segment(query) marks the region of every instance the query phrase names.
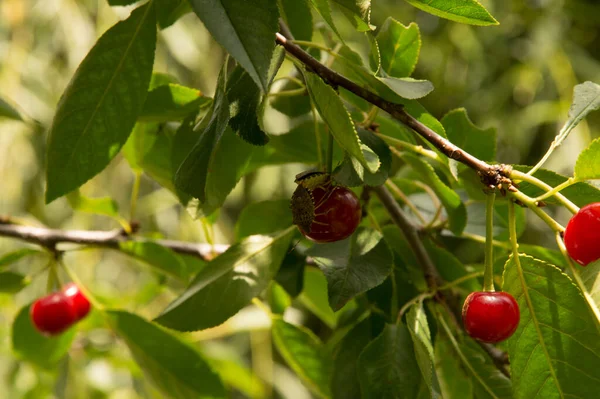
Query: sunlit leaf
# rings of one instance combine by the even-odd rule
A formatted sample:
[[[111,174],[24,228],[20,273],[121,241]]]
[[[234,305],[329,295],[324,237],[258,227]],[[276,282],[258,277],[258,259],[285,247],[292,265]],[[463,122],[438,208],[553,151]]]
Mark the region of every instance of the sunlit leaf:
[[[476,0],[404,0],[412,5],[422,10],[437,16],[448,19],[453,21],[467,24],[483,26],[498,25],[498,21]]]
[[[83,60],[60,100],[49,134],[47,169],[46,203],[72,191],[103,170],[116,155],[127,139],[144,105],[153,67],[156,36],[156,21],[153,1],[133,11],[129,18],[114,25],[101,37]]]
[[[149,91],[143,108],[139,118],[141,121],[152,122],[163,122],[180,120],[191,114],[198,112],[199,108],[210,105],[211,99],[203,96],[199,90],[183,86],[176,84],[171,83],[159,86]]]
[[[389,16],[379,30],[376,38],[381,61],[381,68],[380,72],[384,72],[387,76],[399,78],[410,76],[414,70],[418,60],[421,44],[420,34],[418,25],[414,22],[407,26],[405,26]],[[371,52],[370,60],[372,69],[377,70],[377,55]]]

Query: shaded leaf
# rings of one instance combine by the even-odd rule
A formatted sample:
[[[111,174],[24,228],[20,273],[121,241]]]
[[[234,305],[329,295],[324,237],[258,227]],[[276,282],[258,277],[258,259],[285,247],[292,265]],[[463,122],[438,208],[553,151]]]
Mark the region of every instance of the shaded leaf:
[[[421,43],[420,34],[418,25],[414,22],[407,26],[405,26],[391,17],[388,17],[378,32],[377,36],[378,52],[376,53],[371,52],[370,59],[372,69],[377,71],[377,59],[380,58],[381,67],[380,71],[388,76],[398,78],[407,77],[411,75],[417,63],[420,51]]]
[[[68,351],[71,346],[73,340],[76,332],[76,328],[71,328],[61,334],[50,337],[47,337],[38,332],[32,324],[30,316],[30,305],[27,305],[19,311],[13,323],[12,330],[12,346],[15,353],[21,358],[43,368],[49,369],[53,369]]]
[[[371,0],[332,0],[332,2],[338,6],[342,12],[354,27],[360,32],[367,32],[374,28],[370,24],[371,4]]]
[[[275,47],[275,34],[278,30],[278,22],[279,12],[275,1],[269,0],[256,0],[249,2],[245,0],[190,0],[194,11],[214,38],[249,74],[263,92],[268,92],[268,73],[272,55]]]
[[[285,256],[274,280],[293,298],[297,297],[302,292],[304,284],[304,274],[306,262],[306,257],[299,255],[297,251],[290,250]]]
[[[309,41],[312,39],[313,27],[313,23],[311,11],[307,0],[281,0],[277,3],[280,5],[280,12],[281,16],[287,24],[295,40]]]
[[[440,334],[436,337],[435,346],[435,368],[441,390],[442,397],[446,399],[468,399],[473,398],[473,383],[470,376],[454,350],[450,341],[445,334]]]
[[[286,362],[312,392],[322,398],[331,398],[329,383],[332,370],[332,361],[319,339],[308,329],[290,324],[278,317],[273,317],[272,333],[275,346]]]
[[[404,0],[412,5],[431,14],[457,22],[468,24],[481,26],[498,25],[498,21],[476,0]]]
[[[206,267],[199,272],[188,288],[157,317],[156,321],[167,327],[182,331],[199,330],[219,325],[235,314],[265,289],[269,282],[275,275],[288,249],[294,230],[290,228],[274,236],[258,235],[251,236],[232,246],[225,252],[208,263]]]
[[[304,72],[305,79],[311,98],[320,114],[328,125],[331,133],[339,145],[352,156],[356,158],[368,171],[375,173],[378,169],[380,165],[379,157],[368,147],[360,142],[359,138],[351,118],[339,96],[333,89],[322,81],[320,77],[310,72]]]
[[[183,119],[191,114],[197,113],[200,108],[210,105],[211,99],[203,96],[199,90],[183,86],[176,84],[170,83],[153,88],[149,91],[143,108],[139,116],[139,120],[147,122],[160,122],[175,121]]]
[[[513,257],[506,263],[504,275],[504,290],[512,294],[519,303],[521,318],[518,329],[508,341],[508,346],[514,387],[513,391],[515,398],[539,398],[562,397],[596,398],[600,376],[600,333],[596,327],[596,323],[582,295],[570,278],[554,266],[521,254],[517,259]]]
[[[380,233],[374,230],[360,228],[357,232],[347,239],[332,243],[313,246],[306,254],[311,256],[323,272],[327,280],[329,303],[333,310],[339,310],[352,298],[382,283],[391,272],[393,265],[393,257],[391,252]]]
[[[237,241],[248,236],[255,234],[268,234],[274,231],[285,229],[292,225],[292,215],[290,209],[290,200],[268,200],[247,205],[242,211],[236,223],[236,232],[235,236]]]
[[[187,0],[158,0],[156,6],[156,11],[157,15],[158,23],[161,29],[164,29],[170,26],[178,20],[182,16],[192,11],[190,4]]]
[[[411,307],[406,316],[406,323],[413,343],[416,360],[431,397],[439,397],[439,389],[437,379],[434,372],[434,351],[429,327],[424,309],[422,303],[418,303]]]
[[[11,252],[5,254],[0,257],[0,269],[4,267],[12,264],[17,262],[22,259],[28,256],[38,254],[44,254],[44,252],[31,248],[24,248]]]
[[[110,28],[95,44],[80,65],[60,100],[49,134],[47,169],[46,203],[72,191],[103,170],[116,155],[127,139],[144,104],[153,66],[156,37],[156,24],[153,1],[134,10],[129,17]]]
[[[362,398],[369,399],[396,398],[400,397],[413,398],[417,397],[422,377],[414,353],[414,348],[408,328],[402,324],[398,325],[387,324],[382,333],[365,348],[359,357],[358,366],[358,371],[362,394]]]
[[[146,241],[139,240],[135,241],[128,241],[119,243],[119,250],[124,253],[144,262],[152,266],[158,270],[179,278],[185,278],[188,276],[186,264],[180,256],[168,248],[151,241]]]
[[[11,272],[0,272],[0,293],[9,293],[13,294],[18,292],[26,286],[29,282],[26,277],[20,274]]]
[[[166,396],[179,399],[204,397],[219,398],[226,398],[225,390],[220,379],[195,348],[179,339],[174,335],[134,314],[122,311],[109,311],[107,313],[111,326],[120,337],[125,341],[132,355],[148,379]]]
[[[464,231],[468,233],[485,236],[485,203],[472,201],[467,207],[468,221]],[[508,208],[506,203],[497,202],[494,206],[494,229],[493,233],[495,238],[499,240],[508,240],[509,235],[508,228],[509,219],[508,218]],[[516,223],[518,237],[523,233],[526,227],[526,221],[525,210],[520,207],[515,207]]]
[[[485,129],[481,129],[474,125],[469,118],[464,108],[458,108],[447,113],[441,120],[449,140],[460,148],[484,161],[494,161],[496,150],[496,130],[493,128]],[[465,169],[465,165],[460,164],[459,169]]]
[[[2,98],[0,96],[0,118],[6,118],[18,121],[24,121],[24,118],[23,118],[18,110],[7,102]]]
[[[331,10],[329,0],[311,0],[312,4],[332,31],[337,35],[339,39],[343,42],[343,39],[337,29],[331,14]]]

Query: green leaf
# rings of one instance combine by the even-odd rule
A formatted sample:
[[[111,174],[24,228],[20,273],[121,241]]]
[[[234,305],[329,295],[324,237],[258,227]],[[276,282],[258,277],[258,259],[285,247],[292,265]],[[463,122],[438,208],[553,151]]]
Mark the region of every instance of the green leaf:
[[[357,232],[347,239],[332,243],[313,246],[307,253],[317,264],[324,274],[327,280],[329,303],[333,310],[339,310],[352,298],[382,283],[391,272],[393,265],[393,256],[379,231],[360,228]]]
[[[18,110],[7,102],[2,98],[0,96],[0,118],[6,118],[18,121],[24,121],[24,118],[23,118]]]
[[[280,286],[284,288],[287,293],[293,298],[297,297],[302,292],[304,285],[304,274],[306,262],[306,257],[299,255],[297,251],[288,251],[284,258],[280,267],[274,279]]]
[[[138,240],[136,241],[127,241],[119,243],[119,250],[124,253],[146,263],[159,271],[173,276],[179,278],[184,279],[189,275],[186,264],[182,258],[174,252],[168,248],[149,240],[146,241]]]
[[[339,39],[343,42],[343,39],[337,29],[331,14],[331,10],[329,0],[311,0],[312,4],[332,31],[337,35]]]
[[[570,108],[567,121],[559,133],[556,140],[558,144],[565,140],[571,131],[591,112],[600,108],[600,85],[589,81],[587,81],[574,87],[573,96],[573,101]]]
[[[138,119],[145,122],[160,122],[175,121],[183,119],[191,114],[197,113],[200,108],[208,106],[212,101],[209,97],[204,97],[200,91],[195,89],[176,84],[171,83],[159,86],[149,91],[142,111]]]
[[[589,146],[579,154],[574,169],[574,177],[578,180],[587,180],[600,178],[600,139],[596,139],[591,142]]]
[[[47,156],[47,173],[46,203],[74,190],[103,170],[117,154],[127,139],[144,104],[153,67],[156,38],[156,24],[153,1],[134,10],[129,18],[114,25],[101,37],[83,60],[60,100],[49,134]]]
[[[498,21],[476,0],[405,0],[410,4],[418,8],[431,14],[457,22],[480,26],[499,25]]]
[[[416,172],[420,175],[424,182],[430,186],[438,196],[448,215],[449,221],[449,228],[455,235],[459,235],[465,228],[467,220],[467,216],[466,209],[458,194],[440,180],[433,167],[419,158],[411,154],[405,154],[402,159],[412,166]]]
[[[80,191],[77,189],[66,195],[68,201],[71,208],[77,211],[111,217],[116,219],[120,219],[118,205],[115,200],[109,197],[93,198],[86,197],[81,195]]]
[[[480,201],[472,201],[467,207],[468,219],[468,223],[464,231],[468,233],[485,236],[485,226],[486,210],[485,203]],[[494,229],[493,233],[495,238],[499,240],[508,240],[509,235],[508,228],[509,219],[508,218],[508,208],[506,203],[497,202],[494,206]],[[526,227],[525,210],[521,207],[515,207],[516,218],[517,236],[520,236],[524,231]]]
[[[157,0],[156,8],[156,12],[159,26],[162,30],[170,26],[178,20],[182,16],[187,13],[192,11],[190,4],[187,0]]]
[[[434,351],[429,327],[422,302],[411,306],[406,316],[406,323],[413,343],[416,360],[431,397],[439,397],[437,382],[437,378],[434,373]]]
[[[188,288],[157,317],[156,321],[167,327],[182,331],[199,330],[219,325],[235,314],[265,289],[269,282],[275,275],[288,249],[294,230],[290,228],[273,236],[259,235],[253,235],[232,246],[225,252],[208,263],[206,267],[199,272]]]
[[[493,128],[485,129],[481,129],[474,125],[469,118],[464,108],[458,108],[447,113],[441,120],[449,140],[460,148],[482,160],[491,162],[495,160],[496,146],[496,130]],[[459,169],[463,169],[468,168],[464,165],[460,164]]]
[[[240,66],[236,66],[228,78],[227,99],[228,99],[230,116],[229,125],[236,134],[245,141],[251,144],[261,146],[266,144],[270,139],[258,124],[257,111],[261,98],[261,93],[249,74],[244,71]]]
[[[372,173],[364,168],[355,158],[345,157],[344,162],[334,171],[333,175],[336,181],[346,186],[353,187],[365,184],[371,186],[377,186],[385,183],[388,177],[388,174],[392,164],[392,155],[388,145],[380,138],[372,132],[361,128],[357,129],[360,141],[369,147],[379,158],[381,165],[376,173]]]
[[[44,252],[31,248],[24,248],[11,252],[5,254],[0,257],[0,269],[4,267],[12,264],[17,262],[22,259],[28,256],[38,254],[44,254]]]
[[[311,11],[307,0],[279,0],[278,4],[280,7],[280,14],[281,16],[287,24],[295,40],[309,41],[312,39],[313,27],[313,23]]]
[[[26,277],[20,274],[11,272],[0,272],[0,293],[11,293],[13,294],[18,292],[30,283],[29,282]]]
[[[453,253],[442,247],[434,243],[433,240],[427,237],[423,237],[422,240],[425,247],[432,261],[439,271],[443,280],[450,282],[469,274],[465,266]],[[480,290],[481,286],[477,279],[470,279],[459,284],[459,286],[468,291],[475,291]]]
[[[582,207],[592,202],[600,202],[600,190],[594,186],[584,182],[578,182],[562,190],[561,193],[578,206]],[[545,169],[540,169],[532,175],[553,187],[562,183],[568,179],[567,177]],[[521,182],[518,189],[527,195],[534,198],[546,192],[543,190],[525,182]],[[527,172],[532,168],[528,166],[513,165],[513,168],[522,172]],[[553,196],[543,200],[548,203],[559,204]]]
[[[372,335],[371,330],[372,329],[370,319],[365,319],[350,330],[343,339],[336,349],[333,366],[333,373],[331,382],[332,398],[356,399],[360,399],[360,384],[358,378],[358,360],[361,353],[371,340]]]
[[[315,268],[306,268],[303,275],[304,279],[302,293],[300,294],[299,299],[304,306],[330,328],[335,329],[337,322],[336,316],[329,303],[328,295],[327,280],[322,271]]]
[[[253,371],[239,364],[238,362],[224,359],[210,358],[208,360],[213,369],[218,373],[225,384],[230,387],[234,388],[249,398],[263,398],[267,396],[265,384]]]
[[[377,172],[380,165],[379,157],[368,147],[360,142],[357,132],[350,116],[339,96],[333,89],[322,81],[316,74],[309,72],[304,72],[305,79],[311,98],[320,114],[328,125],[331,133],[339,145],[352,156],[356,158],[367,170],[373,173]]]
[[[367,32],[375,28],[370,25],[371,4],[371,0],[332,0],[340,9],[353,26],[360,32]]]
[[[166,396],[179,399],[204,397],[223,398],[227,397],[221,380],[195,348],[181,340],[171,333],[152,323],[147,321],[136,315],[122,311],[108,311],[107,315],[113,329],[126,343],[133,357],[149,380]]]
[[[515,398],[539,398],[562,397],[595,398],[598,392],[597,387],[600,380],[600,335],[596,323],[582,295],[570,278],[554,266],[521,254],[518,258],[511,258],[506,264],[504,274],[504,290],[512,294],[519,303],[521,318],[518,329],[508,342],[513,384],[513,391]]]
[[[366,399],[397,398],[401,397],[416,398],[422,378],[414,353],[414,348],[408,328],[402,324],[398,325],[387,324],[382,333],[365,348],[359,358],[358,365],[358,371],[361,387],[362,397]]]
[[[274,317],[272,329],[273,339],[275,346],[288,365],[289,365],[311,391],[321,398],[331,398],[329,383],[332,371],[332,361],[319,339],[308,329],[290,324],[278,317]]]
[[[256,0],[249,2],[245,0],[190,0],[194,11],[214,38],[248,73],[263,92],[268,92],[268,73],[272,56],[275,46],[275,34],[278,30],[278,21],[279,13],[275,0]]]
[[[434,90],[433,84],[427,80],[418,80],[407,77],[403,78],[385,77],[378,77],[377,79],[388,87],[396,94],[405,99],[418,99],[426,96]]]
[[[421,43],[419,28],[417,24],[413,22],[407,27],[402,24],[391,17],[388,17],[378,32],[377,37],[378,53],[371,52],[370,59],[372,69],[377,71],[378,58],[380,58],[381,66],[379,71],[384,72],[386,76],[399,78],[411,76],[417,63],[420,51]]]
[[[438,334],[435,341],[435,368],[439,381],[442,397],[446,399],[462,399],[473,398],[473,383],[470,376],[467,372],[453,348],[451,343],[445,334]]]
[[[592,263],[587,265],[581,272],[581,277],[584,282],[584,284],[592,298],[598,307],[600,304],[600,261],[596,261]]]
[[[74,338],[76,332],[76,328],[71,328],[59,335],[47,337],[39,333],[32,324],[30,316],[30,304],[20,310],[16,317],[12,327],[12,344],[14,352],[21,358],[45,369],[53,369],[68,351]]]
[[[242,211],[237,221],[235,236],[237,241],[254,234],[267,234],[290,227],[293,223],[290,208],[290,200],[268,200],[247,205]]]
[[[270,105],[276,110],[292,118],[307,114],[311,111],[311,106],[309,94],[307,92],[306,95],[286,96],[272,96],[268,97],[270,101]],[[274,92],[275,93],[283,91],[295,90],[301,88],[296,82],[290,81],[286,81],[283,85],[279,86]],[[297,0],[289,0],[292,1],[299,1]]]

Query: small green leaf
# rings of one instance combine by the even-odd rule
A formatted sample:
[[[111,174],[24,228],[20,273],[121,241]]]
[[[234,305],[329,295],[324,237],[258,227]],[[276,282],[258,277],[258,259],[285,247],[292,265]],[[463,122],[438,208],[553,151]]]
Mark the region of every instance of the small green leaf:
[[[0,96],[0,118],[6,118],[18,121],[24,121],[24,118],[23,118],[18,110],[7,102],[2,98]]]
[[[580,123],[582,119],[586,117],[591,112],[600,108],[600,85],[589,81],[587,81],[574,87],[573,96],[573,101],[570,108],[568,116],[568,120],[561,131],[561,135],[566,138],[570,131]]]
[[[392,155],[388,145],[380,138],[372,132],[358,127],[357,131],[361,142],[367,146],[376,153],[380,160],[381,164],[377,172],[373,173],[367,170],[354,158],[346,157],[341,165],[334,171],[333,175],[336,181],[346,186],[353,187],[365,184],[371,186],[377,186],[385,183],[388,177],[389,171],[392,165]]]
[[[379,157],[368,147],[360,142],[357,132],[350,116],[339,96],[333,89],[322,81],[320,77],[310,72],[304,73],[306,83],[315,106],[329,127],[331,133],[342,148],[355,158],[368,170],[373,173],[377,172],[380,165]]]
[[[275,44],[274,35],[278,30],[279,11],[275,1],[271,0],[254,0],[250,2],[243,0],[190,0],[194,11],[214,38],[248,73],[263,92],[268,92],[268,73]]]
[[[175,121],[183,119],[189,115],[197,113],[200,108],[208,106],[212,101],[209,97],[204,97],[200,91],[195,89],[176,84],[170,83],[156,87],[149,91],[143,108],[139,116],[139,120],[146,122],[160,122]]]
[[[456,192],[442,182],[436,173],[433,167],[419,158],[411,154],[404,154],[403,160],[410,164],[421,177],[425,183],[429,185],[435,192],[438,196],[448,215],[449,219],[449,228],[455,235],[459,235],[465,228],[467,220],[467,215],[465,206]]]
[[[120,219],[118,205],[115,200],[109,197],[93,198],[86,197],[81,195],[80,191],[77,189],[66,195],[68,201],[71,208],[77,211],[111,217],[116,219]]]
[[[17,262],[23,258],[32,255],[40,254],[44,254],[44,252],[31,248],[24,248],[11,252],[5,254],[0,257],[0,269],[4,267],[12,264]]]
[[[103,170],[116,155],[126,141],[145,102],[153,65],[156,40],[156,22],[153,1],[134,10],[129,17],[110,28],[97,42],[80,65],[60,100],[49,134],[47,170],[46,204],[72,191]]]
[[[402,324],[398,325],[387,324],[382,333],[365,348],[359,357],[358,366],[358,375],[361,386],[362,397],[366,399],[397,398],[401,397],[416,398],[422,378],[414,352],[414,348],[408,328]]]
[[[382,283],[391,272],[393,265],[393,257],[391,252],[380,233],[375,230],[361,228],[348,239],[332,243],[314,246],[306,253],[314,259],[327,278],[329,302],[333,310],[339,310],[352,298]]]
[[[168,397],[180,399],[204,397],[217,398],[223,398],[227,397],[222,383],[220,379],[194,347],[184,342],[171,333],[152,323],[147,321],[136,315],[122,311],[108,311],[107,315],[113,329],[126,343],[132,355],[146,376],[162,393]]]
[[[261,100],[261,92],[249,74],[244,71],[239,65],[231,73],[228,78],[227,97],[229,104],[229,108],[230,116],[229,125],[236,134],[245,141],[251,144],[261,146],[266,144],[269,140],[269,138],[259,125],[257,115],[257,109]]]
[[[13,294],[18,292],[26,286],[27,286],[29,282],[26,277],[20,274],[11,272],[0,272],[0,293],[9,293]]]
[[[281,0],[277,3],[280,5],[280,14],[281,16],[287,24],[295,40],[300,40],[309,41],[312,39],[313,27],[313,21],[311,11],[307,0]]]
[[[290,209],[290,200],[270,200],[250,204],[245,207],[238,218],[236,225],[236,232],[235,236],[237,241],[254,234],[267,234],[290,227],[292,224],[292,215]]]
[[[396,94],[405,99],[418,99],[426,96],[434,90],[433,84],[427,80],[418,80],[407,77],[403,78],[385,77],[378,77],[377,79],[388,87]]]
[[[578,182],[562,190],[561,193],[576,204],[577,206],[582,207],[593,202],[600,202],[600,190],[593,185],[583,182]],[[566,181],[567,177],[545,169],[539,169],[532,175],[553,187],[554,187]],[[519,182],[519,190],[525,194],[534,198],[546,192],[545,191],[527,182]],[[524,172],[530,171],[531,167],[519,165],[512,165],[514,169]],[[548,203],[559,204],[553,196],[543,200]]]
[[[331,382],[332,398],[356,399],[360,399],[360,384],[358,378],[358,360],[361,353],[371,340],[372,336],[372,328],[370,319],[365,319],[354,327],[346,334],[341,342],[336,349],[334,357],[332,381]]]
[[[360,32],[367,32],[373,29],[370,23],[371,5],[371,0],[332,0],[332,2],[338,6],[342,12],[354,27]]]
[[[568,276],[564,274],[556,267],[525,255],[521,255],[517,258],[512,257],[506,264],[504,274],[504,290],[512,294],[518,301],[521,313],[521,318],[518,329],[508,341],[508,347],[510,359],[515,398],[535,398],[564,397],[595,398],[600,377],[600,334],[595,321],[581,293]]]
[[[410,4],[418,8],[431,14],[457,22],[480,26],[499,25],[498,21],[476,0],[405,0]]]
[[[434,373],[434,351],[429,327],[422,302],[412,306],[406,316],[406,322],[413,343],[416,360],[424,380],[432,397],[439,397],[437,378]]]
[[[273,236],[253,235],[232,246],[225,252],[208,263],[206,267],[199,272],[188,288],[157,317],[156,321],[167,327],[182,331],[199,330],[219,325],[235,314],[266,288],[269,282],[275,275],[288,249],[294,230],[290,228]]]
[[[307,268],[304,272],[304,280],[302,293],[300,294],[299,299],[304,306],[330,328],[335,329],[337,322],[336,316],[329,303],[328,295],[327,280],[324,275],[323,272],[315,268]]]
[[[600,139],[596,139],[591,142],[589,146],[579,154],[574,169],[574,177],[578,180],[588,180],[600,178]]]
[[[39,333],[32,324],[30,316],[30,304],[21,309],[17,315],[12,327],[12,343],[13,349],[18,356],[23,359],[46,369],[53,369],[68,351],[74,338],[76,332],[76,328],[71,328],[59,335],[47,337]]]
[[[331,14],[331,10],[329,0],[311,0],[312,4],[332,31],[337,35],[339,39],[343,42],[343,39],[337,29]]]
[[[377,71],[377,58],[381,59],[381,64],[380,71],[384,72],[387,76],[399,78],[411,76],[417,63],[420,51],[421,43],[419,28],[417,24],[413,22],[407,27],[402,24],[391,17],[388,17],[378,32],[376,37],[379,51],[376,53],[371,52],[370,59],[372,69]]]
[[[459,108],[448,112],[441,120],[449,140],[460,148],[482,160],[490,162],[495,160],[496,146],[496,130],[493,128],[485,129],[481,129],[477,127],[471,122],[464,108]],[[465,169],[465,165],[460,164],[459,169]]]
[[[119,243],[119,250],[124,253],[146,263],[161,272],[166,273],[178,278],[186,278],[188,275],[186,264],[178,255],[168,248],[151,241],[145,241],[140,240],[136,241],[128,241]]]
[[[170,26],[178,20],[182,16],[192,11],[190,4],[187,0],[157,0],[156,11],[159,26],[162,30]]]
[[[322,398],[330,398],[331,395],[329,383],[332,371],[332,361],[319,339],[308,329],[290,324],[278,317],[274,317],[272,329],[273,339],[275,346],[288,365],[289,365],[312,392]]]

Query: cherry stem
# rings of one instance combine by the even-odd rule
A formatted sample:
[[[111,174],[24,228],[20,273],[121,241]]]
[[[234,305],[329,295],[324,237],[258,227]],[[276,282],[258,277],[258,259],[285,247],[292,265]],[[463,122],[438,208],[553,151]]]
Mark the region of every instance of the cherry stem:
[[[512,170],[510,174],[510,177],[516,180],[521,180],[536,186],[546,191],[546,194],[545,194],[532,200],[536,203],[547,197],[551,195],[555,197],[559,202],[573,214],[577,213],[580,209],[573,202],[568,199],[555,188],[532,176],[521,172],[520,171]]]
[[[509,192],[510,196],[529,208],[545,222],[553,231],[558,232],[562,232],[566,229],[562,225],[555,220],[541,209],[539,207],[536,201],[532,198],[519,191],[515,192]]]
[[[58,260],[58,262],[63,269],[67,274],[71,280],[71,281],[75,283],[79,289],[91,303],[94,308],[98,310],[103,311],[105,308],[89,290],[84,286],[76,275],[62,260]]]
[[[484,279],[483,290],[486,291],[491,292],[495,291],[494,284],[493,259],[493,251],[494,247],[493,232],[494,206],[495,198],[495,191],[486,195],[486,229],[485,252]]]

